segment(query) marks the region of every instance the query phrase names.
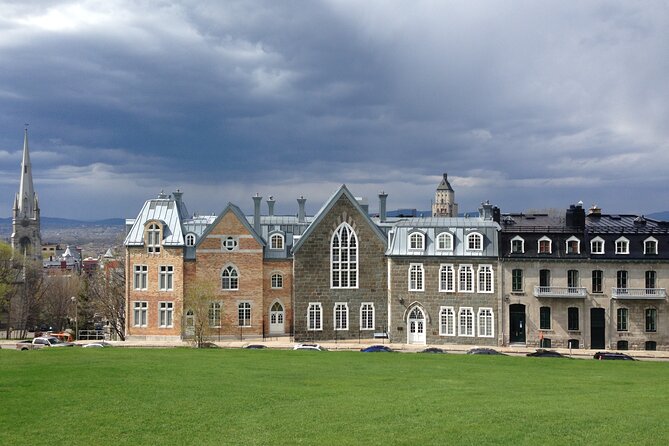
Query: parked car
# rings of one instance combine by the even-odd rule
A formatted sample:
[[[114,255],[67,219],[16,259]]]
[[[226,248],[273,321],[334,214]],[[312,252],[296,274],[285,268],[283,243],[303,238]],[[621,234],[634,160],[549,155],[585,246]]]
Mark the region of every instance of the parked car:
[[[269,348],[265,345],[261,344],[250,344],[244,347],[246,349],[264,349]]]
[[[360,350],[362,352],[367,352],[365,353],[374,352],[393,352],[393,351],[390,347],[383,345],[373,345],[368,347],[367,347]]]
[[[506,355],[494,349],[490,348],[474,348],[467,351],[467,354],[474,355]]]
[[[442,354],[446,353],[443,349],[435,347],[431,347],[423,350],[419,353],[427,353]]]
[[[23,351],[26,350],[33,350],[42,348],[59,347],[71,347],[76,345],[68,342],[64,342],[55,337],[51,336],[40,336],[42,337],[37,337],[31,340],[20,341],[16,344],[16,348]]]
[[[532,357],[548,357],[565,358],[565,356],[553,350],[539,349],[538,348],[535,352],[529,353],[525,356]]]
[[[105,341],[98,341],[96,342],[81,345],[85,348],[106,348],[114,346],[110,343]]]
[[[293,350],[309,350],[322,351],[326,351],[326,349],[318,344],[312,344],[305,343],[301,344],[296,344],[293,348]]]
[[[630,360],[634,361],[636,359],[624,353],[616,352],[598,352],[594,354],[593,358],[597,360]]]

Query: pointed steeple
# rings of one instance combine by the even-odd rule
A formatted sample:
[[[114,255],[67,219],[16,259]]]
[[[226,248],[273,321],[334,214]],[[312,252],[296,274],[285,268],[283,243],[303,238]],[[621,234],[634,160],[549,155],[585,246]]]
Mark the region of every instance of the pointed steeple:
[[[29,155],[28,130],[26,127],[24,137],[23,156],[21,166],[21,172],[20,185],[18,197],[18,213],[17,217],[24,218],[37,218],[38,207],[36,194],[33,187],[32,168]]]

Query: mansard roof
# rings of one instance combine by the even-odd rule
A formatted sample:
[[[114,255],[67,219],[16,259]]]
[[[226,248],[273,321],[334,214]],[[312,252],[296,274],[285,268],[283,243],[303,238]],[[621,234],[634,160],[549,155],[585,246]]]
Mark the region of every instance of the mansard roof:
[[[162,244],[168,246],[180,246],[184,244],[180,213],[177,204],[173,198],[166,197],[162,193],[160,198],[147,200],[144,205],[138,216],[135,220],[124,242],[126,246],[144,246],[144,228],[147,223],[151,221],[159,221],[163,226],[163,237]]]
[[[665,234],[669,233],[669,222],[661,221],[641,216],[627,214],[625,215],[604,214],[600,215],[588,215],[586,218],[586,228],[588,232],[592,234],[599,233],[615,233],[638,234],[653,234],[658,233]]]

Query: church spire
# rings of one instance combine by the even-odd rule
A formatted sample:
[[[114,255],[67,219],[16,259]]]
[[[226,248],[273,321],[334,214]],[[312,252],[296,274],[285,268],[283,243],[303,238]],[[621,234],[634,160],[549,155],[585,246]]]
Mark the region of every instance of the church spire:
[[[24,137],[23,154],[21,168],[20,187],[18,197],[18,213],[17,217],[26,218],[37,218],[38,207],[37,202],[37,196],[33,188],[32,168],[29,153],[28,134],[28,130],[26,126]]]

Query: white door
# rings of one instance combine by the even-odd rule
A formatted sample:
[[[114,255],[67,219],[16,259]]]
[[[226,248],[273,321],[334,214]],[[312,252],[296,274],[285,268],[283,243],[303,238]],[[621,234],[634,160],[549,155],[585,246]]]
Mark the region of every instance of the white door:
[[[425,318],[423,313],[421,309],[416,306],[410,313],[408,317],[408,344],[426,344],[425,325]]]
[[[270,334],[284,334],[284,308],[279,302],[275,302],[272,306],[270,310],[270,324],[269,328],[270,330]]]

